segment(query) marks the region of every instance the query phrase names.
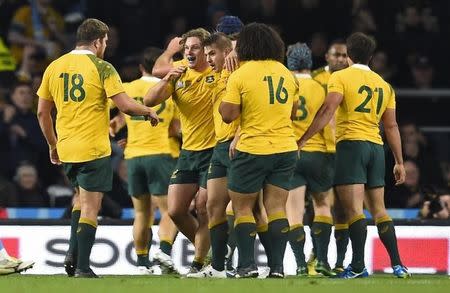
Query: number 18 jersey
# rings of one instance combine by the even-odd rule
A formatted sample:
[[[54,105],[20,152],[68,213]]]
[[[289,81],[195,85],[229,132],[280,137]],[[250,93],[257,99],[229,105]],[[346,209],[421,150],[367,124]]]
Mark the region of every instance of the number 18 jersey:
[[[108,156],[111,152],[108,129],[109,125],[109,110],[107,98],[115,95],[124,91],[121,80],[113,66],[107,62],[97,57],[88,50],[74,50],[52,62],[45,71],[42,82],[37,94],[40,98],[53,101],[57,110],[56,122],[57,142],[57,147],[60,160],[67,163],[85,162]]]
[[[298,149],[296,142],[291,119],[291,114],[294,101],[298,101],[298,96],[299,92],[298,83],[293,74],[282,64],[276,61],[268,60],[262,61],[251,61],[247,62],[229,76],[225,96],[222,101],[242,106],[241,107],[241,127],[240,138],[237,147],[239,151],[257,155],[266,155],[294,151]]]
[[[339,93],[343,95],[343,100],[338,108],[336,118],[336,142],[343,140],[356,140],[369,141],[378,144],[383,144],[380,134],[379,127],[380,119],[387,108],[395,109],[395,93],[391,86],[386,82],[376,73],[370,70],[368,66],[359,64],[355,64],[350,67],[333,73],[330,78],[328,84],[328,93],[335,92]]]

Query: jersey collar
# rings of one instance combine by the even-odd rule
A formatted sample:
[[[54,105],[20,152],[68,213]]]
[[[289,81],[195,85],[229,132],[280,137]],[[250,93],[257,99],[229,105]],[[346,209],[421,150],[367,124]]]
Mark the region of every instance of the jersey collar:
[[[146,81],[159,82],[160,80],[159,78],[152,76],[143,76],[139,79]]]
[[[371,70],[367,65],[361,64],[354,64],[350,66],[352,67],[368,71],[372,71]]]
[[[81,55],[90,54],[94,55],[94,53],[92,51],[88,50],[81,50],[83,49],[79,50],[75,49],[71,51],[70,54],[74,54]]]
[[[310,74],[306,73],[296,73],[295,75],[297,78],[310,79],[312,78]]]

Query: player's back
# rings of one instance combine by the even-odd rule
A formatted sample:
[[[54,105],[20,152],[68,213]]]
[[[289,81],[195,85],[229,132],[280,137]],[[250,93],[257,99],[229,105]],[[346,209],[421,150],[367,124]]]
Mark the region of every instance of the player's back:
[[[171,121],[174,115],[174,111],[172,99],[171,98],[152,108],[157,112],[159,118],[159,122],[157,126],[153,127],[150,124],[143,116],[132,116],[126,115],[126,119],[128,131],[127,145],[124,153],[126,159],[141,156],[157,154],[170,154],[168,131]],[[143,104],[143,98],[150,88],[160,81],[160,79],[152,76],[144,76],[139,79],[133,81],[129,83],[124,83],[124,89],[129,96],[139,103]]]
[[[299,82],[299,100],[297,112],[293,122],[296,139],[300,138],[311,124],[316,114],[325,100],[325,91],[320,83],[312,79],[311,74],[295,74]],[[334,152],[335,150],[334,135],[328,124],[323,130],[319,132],[309,139],[303,149],[305,151]]]
[[[391,86],[386,82],[376,73],[370,70],[368,66],[359,64],[354,64],[348,68],[334,73],[331,76],[328,85],[328,93],[337,92],[342,93],[344,97],[337,111],[336,124],[336,141],[347,140],[359,140],[370,141],[379,144],[383,143],[379,132],[379,123],[383,114],[387,108],[395,109],[395,94]]]
[[[83,162],[107,156],[111,151],[108,133],[109,121],[109,108],[107,104],[107,98],[123,91],[120,78],[112,65],[97,57],[89,51],[81,50],[74,50],[52,62],[44,73],[43,84],[46,89],[41,91],[40,97],[49,94],[55,105],[57,110],[56,127],[58,138],[58,151],[60,158],[63,162]]]
[[[298,100],[298,83],[293,75],[284,65],[279,62],[270,60],[264,61],[249,61],[244,64],[229,77],[227,88],[227,94],[236,97],[240,96],[241,106],[241,133],[238,145],[238,150],[255,154],[269,154],[286,152],[298,149],[297,148],[291,120],[290,118],[294,101]],[[227,97],[224,101],[228,101]]]
[[[314,70],[311,74],[313,79],[320,83],[325,90],[325,93],[327,90],[327,84],[331,74],[329,70],[329,66],[325,66]]]

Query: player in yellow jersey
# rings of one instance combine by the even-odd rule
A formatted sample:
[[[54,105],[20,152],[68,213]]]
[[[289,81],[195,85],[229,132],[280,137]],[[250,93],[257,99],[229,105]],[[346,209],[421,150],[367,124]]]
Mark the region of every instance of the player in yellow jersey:
[[[145,104],[151,106],[157,105],[163,102],[171,96],[179,111],[180,117],[183,143],[181,153],[170,182],[168,200],[169,214],[181,232],[195,245],[196,253],[189,274],[198,272],[202,268],[204,260],[209,248],[209,234],[207,222],[206,201],[206,178],[209,164],[215,144],[212,96],[214,92],[218,76],[207,63],[204,51],[203,42],[210,34],[203,29],[194,29],[184,34],[181,43],[184,48],[184,59],[181,64],[188,64],[180,67],[178,62],[157,85],[151,89],[144,97]],[[189,211],[189,207],[195,197],[197,219]]]
[[[65,261],[66,272],[71,276],[92,278],[98,276],[90,269],[89,257],[95,238],[97,223],[97,215],[101,205],[103,193],[111,189],[112,181],[112,168],[110,162],[111,147],[108,134],[109,122],[108,98],[112,99],[120,110],[131,115],[142,115],[151,119],[152,125],[156,125],[158,121],[156,113],[153,109],[139,104],[130,99],[124,92],[120,77],[112,65],[102,60],[108,37],[108,26],[97,19],[87,19],[77,29],[77,42],[75,50],[59,58],[50,64],[44,73],[41,85],[37,93],[39,97],[38,118],[43,133],[49,145],[50,159],[53,164],[63,164],[64,170],[79,195],[74,204],[69,251]],[[56,134],[53,127],[52,111],[56,106]]]
[[[334,169],[334,155],[335,149],[334,132],[329,124],[320,132],[310,139],[301,152],[295,171],[287,203],[287,213],[290,226],[289,241],[297,262],[297,275],[307,275],[307,270],[304,253],[305,234],[303,226],[306,186],[312,197],[315,217],[311,226],[313,241],[316,247],[318,262],[315,269],[328,277],[335,275],[331,270],[328,263],[328,248],[332,226],[331,206]],[[297,114],[293,122],[297,140],[303,134],[311,122],[313,118],[325,99],[325,92],[320,84],[311,78],[312,56],[311,51],[306,44],[297,43],[288,47],[287,54],[287,66],[295,75],[299,82],[299,101]]]
[[[380,135],[380,121],[382,122],[387,140],[395,158],[395,165],[393,169],[397,185],[403,183],[405,179],[400,137],[395,114],[395,93],[391,86],[369,68],[368,64],[376,47],[374,40],[362,33],[354,33],[347,40],[348,60],[350,67],[332,74],[328,83],[328,94],[324,103],[316,115],[311,125],[298,142],[299,147],[303,148],[308,140],[328,123],[337,109],[336,126],[336,165],[334,182],[338,196],[342,204],[348,220],[350,238],[352,243],[353,257],[350,265],[339,277],[344,278],[359,278],[368,276],[364,261],[364,249],[367,231],[367,225],[363,212],[364,197],[366,192],[368,206],[375,221],[379,232],[380,239],[388,250],[395,275],[401,278],[406,278],[410,276],[406,268],[402,265],[399,255],[393,222],[387,213],[384,204],[384,181],[385,171],[383,142]]]
[[[325,57],[328,65],[315,70],[311,74],[313,79],[317,81],[322,85],[326,92],[329,78],[332,73],[348,67],[347,56],[347,48],[344,40],[338,39],[331,43]],[[334,236],[336,243],[337,253],[337,257],[334,269],[333,270],[336,274],[344,271],[343,264],[349,240],[348,231],[348,225],[346,222],[345,215],[337,197],[333,196],[333,213],[335,229],[334,232]],[[313,250],[308,261],[308,274],[312,275],[316,274],[315,269],[315,265],[317,264],[317,260],[315,256],[316,245],[314,245]]]
[[[171,254],[171,248],[177,232],[176,227],[168,215],[167,210],[167,194],[170,177],[174,169],[169,139],[169,130],[180,123],[173,119],[174,111],[173,100],[169,99],[154,108],[160,119],[158,126],[152,127],[146,122],[143,116],[134,116],[124,115],[128,131],[127,142],[124,153],[127,165],[128,183],[128,191],[132,199],[135,212],[135,217],[133,227],[133,235],[139,271],[144,274],[160,274],[159,268],[150,263],[148,253],[152,237],[151,232],[151,227],[152,197],[160,211],[161,217],[159,227],[160,249],[155,253],[154,260],[170,271],[174,270]],[[142,78],[124,84],[124,88],[127,94],[139,103],[143,103],[143,97],[151,87],[158,83],[159,79],[150,75],[154,62],[160,53],[159,49],[150,47],[143,51],[140,62],[139,67],[142,74]],[[179,132],[175,128],[172,132]],[[118,126],[114,131],[118,132]]]
[[[215,146],[208,172],[207,190],[208,192],[207,207],[210,236],[211,240],[212,258],[211,264],[199,272],[191,275],[191,277],[200,278],[208,277],[217,278],[226,278],[225,263],[225,257],[227,252],[228,224],[225,210],[230,199],[228,194],[227,185],[227,175],[230,164],[229,149],[239,125],[239,119],[230,124],[223,123],[219,111],[219,107],[226,88],[226,82],[229,74],[223,69],[226,57],[232,49],[232,44],[229,38],[225,34],[217,32],[209,36],[204,42],[205,52],[209,65],[213,68],[215,72],[221,75],[213,94],[214,110],[213,114],[214,118],[215,134],[217,145]]]
[[[254,243],[256,232],[256,227],[253,211],[259,191],[264,189],[264,203],[269,220],[268,229],[271,246],[270,277],[284,278],[283,261],[288,235],[289,225],[286,216],[286,203],[290,180],[293,174],[297,155],[297,148],[291,119],[297,110],[298,94],[298,83],[289,70],[281,63],[284,58],[284,44],[279,35],[267,25],[255,23],[244,26],[239,36],[236,47],[236,51],[240,62],[246,62],[229,77],[225,96],[220,106],[220,112],[225,123],[230,123],[240,117],[241,131],[236,153],[231,162],[228,180],[228,187],[236,219],[235,225],[239,254],[239,265],[236,278],[257,277],[258,273],[254,258]]]
[[[333,72],[341,70],[348,67],[347,56],[347,50],[346,45],[344,40],[337,39],[331,43],[327,52],[325,55],[325,59],[327,63],[327,65],[323,67],[319,68],[315,70],[311,73],[313,79],[317,81],[324,87],[325,91],[327,90],[327,86],[328,80],[330,76]]]

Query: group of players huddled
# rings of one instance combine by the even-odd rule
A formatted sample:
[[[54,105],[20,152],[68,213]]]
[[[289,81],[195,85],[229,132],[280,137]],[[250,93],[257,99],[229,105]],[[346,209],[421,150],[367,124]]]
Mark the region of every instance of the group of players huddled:
[[[124,85],[112,64],[102,60],[108,33],[108,26],[97,19],[87,19],[78,28],[76,49],[52,62],[46,70],[39,91],[38,119],[49,146],[51,162],[61,164],[77,192],[72,213],[70,244],[64,264],[68,276],[97,277],[90,267],[89,258],[94,241],[102,193],[111,189],[112,177],[109,134],[113,135],[126,125],[128,134],[124,152],[127,166],[129,190],[135,210],[133,236],[139,271],[145,275],[176,272],[171,256],[172,245],[179,230],[195,246],[195,256],[186,278],[254,278],[261,274],[255,262],[254,242],[257,234],[265,250],[269,269],[265,275],[270,278],[284,278],[283,260],[288,241],[295,256],[298,277],[313,274],[349,279],[369,276],[363,259],[367,225],[363,212],[363,203],[375,219],[380,238],[389,253],[395,277],[406,278],[411,275],[400,260],[394,226],[384,207],[384,153],[380,130],[380,120],[395,160],[394,173],[397,185],[405,180],[400,140],[395,114],[395,93],[391,86],[367,67],[376,45],[373,39],[361,33],[354,33],[345,41],[334,41],[325,55],[328,65],[313,72],[311,51],[305,43],[296,43],[286,48],[278,33],[267,25],[259,23],[244,25],[236,16],[225,16],[220,21],[216,32],[211,33],[199,27],[171,40],[164,53],[151,47],[143,52],[139,67],[143,77]],[[314,218],[310,228],[314,250],[307,264],[304,253],[305,235],[303,224],[306,190],[313,198]],[[156,205],[161,213],[159,232],[160,247],[150,260],[152,212]],[[328,262],[328,248],[333,225],[337,249],[337,261],[333,269]],[[345,268],[343,263],[350,238],[353,253],[350,265]],[[116,106],[121,113],[110,120],[109,109]],[[234,269],[232,259],[235,247],[238,252],[238,265]],[[55,134],[52,113],[55,107],[57,112]],[[183,60],[174,61],[174,56],[181,51]],[[181,137],[182,143],[180,152],[176,141]]]

